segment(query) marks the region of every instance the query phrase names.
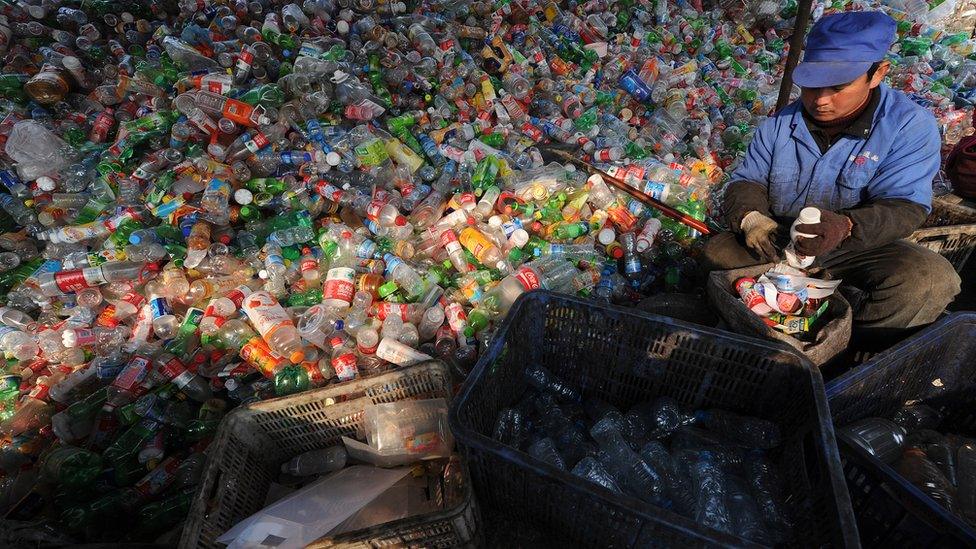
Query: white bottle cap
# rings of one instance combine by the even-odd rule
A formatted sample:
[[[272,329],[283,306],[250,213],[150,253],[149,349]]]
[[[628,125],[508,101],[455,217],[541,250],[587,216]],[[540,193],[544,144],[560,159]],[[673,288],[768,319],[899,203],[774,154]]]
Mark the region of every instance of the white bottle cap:
[[[821,219],[820,210],[814,207],[805,207],[800,212],[798,218],[798,222],[805,224],[815,224],[820,223]]]
[[[326,162],[331,166],[338,166],[341,161],[341,157],[336,151],[332,151],[326,154]]]
[[[234,200],[240,205],[247,205],[253,202],[253,194],[249,189],[242,188],[235,191],[234,196]]]
[[[47,176],[41,176],[36,179],[36,183],[39,189],[43,191],[47,192],[55,190],[56,186],[55,181],[51,178]]]
[[[514,247],[520,248],[528,243],[529,237],[528,233],[523,229],[516,229],[509,238],[509,243]]]
[[[340,19],[336,25],[337,32],[341,34],[347,34],[349,31],[349,22]]]
[[[605,246],[611,244],[615,239],[615,233],[613,229],[607,228],[603,228],[598,234],[598,240],[601,244]]]

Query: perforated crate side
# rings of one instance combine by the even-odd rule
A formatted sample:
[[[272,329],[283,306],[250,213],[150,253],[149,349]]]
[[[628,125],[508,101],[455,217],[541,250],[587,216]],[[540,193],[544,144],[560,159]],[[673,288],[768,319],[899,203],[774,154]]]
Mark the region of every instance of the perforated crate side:
[[[441,397],[450,402],[453,393],[449,370],[442,362],[432,361],[375,376],[294,395],[250,404],[232,412],[222,423],[210,448],[200,487],[192,505],[180,542],[180,547],[218,547],[214,540],[236,524],[262,508],[271,482],[277,477],[280,464],[299,453],[338,444],[342,435],[354,435],[362,429],[364,411],[370,404],[414,398],[420,399]],[[424,521],[429,519],[442,524],[441,528],[457,524],[462,533],[474,530],[476,523],[466,523],[461,506],[433,516],[416,517],[415,536],[422,532]],[[444,537],[436,528],[430,528],[436,537]]]
[[[744,541],[705,529],[673,513],[606,491],[489,438],[500,409],[515,404],[527,389],[523,374],[527,364],[540,364],[590,397],[598,397],[622,409],[656,396],[667,395],[693,408],[719,407],[776,421],[789,439],[771,458],[780,465],[795,500],[803,501],[796,540],[856,544],[856,533],[830,425],[820,377],[804,359],[780,346],[672,320],[544,292],[532,292],[522,296],[460,392],[451,412],[452,429],[470,464],[477,493],[485,506],[538,521],[571,544],[602,545],[640,546],[653,539],[740,544]]]
[[[891,417],[907,402],[922,401],[946,413],[945,424],[969,432],[976,431],[976,419],[972,411],[972,402],[976,401],[976,313],[956,313],[941,320],[833,381],[826,387],[832,416],[838,427],[869,417]],[[864,546],[875,547],[893,546],[976,547],[976,531],[940,506],[888,466],[866,452],[841,442],[841,454],[853,504]]]

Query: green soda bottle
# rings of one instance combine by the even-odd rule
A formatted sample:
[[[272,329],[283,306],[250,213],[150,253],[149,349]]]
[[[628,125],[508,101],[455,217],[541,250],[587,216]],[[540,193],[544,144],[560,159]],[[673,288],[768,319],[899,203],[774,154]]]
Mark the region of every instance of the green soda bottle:
[[[91,485],[102,470],[102,459],[97,453],[84,449],[71,446],[62,446],[48,453],[42,465],[41,474],[45,479],[55,484],[72,488],[83,488]]]
[[[134,539],[142,539],[167,530],[185,518],[191,506],[196,492],[195,488],[187,488],[165,499],[144,506],[137,512],[137,525]]]
[[[155,433],[161,429],[162,424],[152,419],[146,418],[129,429],[118,438],[103,454],[103,458],[108,462],[117,466],[127,460],[132,459],[137,455],[140,449]]]

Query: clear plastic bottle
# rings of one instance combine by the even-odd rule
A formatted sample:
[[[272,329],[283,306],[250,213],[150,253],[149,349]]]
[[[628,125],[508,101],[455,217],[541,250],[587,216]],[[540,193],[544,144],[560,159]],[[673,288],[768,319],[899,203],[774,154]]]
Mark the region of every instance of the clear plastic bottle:
[[[291,318],[274,296],[265,291],[258,291],[250,294],[244,299],[242,308],[249,320],[268,344],[272,350],[285,357],[294,364],[302,362],[305,356],[302,346],[300,337]]]
[[[781,434],[778,426],[770,421],[747,416],[743,416],[723,410],[713,409],[711,410],[703,410],[696,412],[695,419],[697,424],[723,436],[734,444],[752,448],[769,449],[778,446],[782,440]]]
[[[604,462],[610,471],[627,492],[647,502],[660,505],[669,502],[666,498],[666,487],[660,473],[633,451],[617,429],[612,418],[606,417],[595,424],[590,430],[590,434],[607,454],[607,458]]]
[[[615,493],[623,493],[617,482],[609,472],[597,459],[588,456],[578,462],[571,472],[576,475],[589,481],[597,484]]]
[[[727,533],[734,533],[728,501],[727,481],[723,472],[713,459],[711,453],[706,451],[699,453],[697,461],[689,465],[694,493],[697,497],[696,512],[695,520],[700,524]]]

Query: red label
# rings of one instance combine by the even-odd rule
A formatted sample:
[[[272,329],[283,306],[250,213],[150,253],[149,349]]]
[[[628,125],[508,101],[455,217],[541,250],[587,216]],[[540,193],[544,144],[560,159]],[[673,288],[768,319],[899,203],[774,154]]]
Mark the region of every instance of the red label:
[[[112,384],[115,387],[124,390],[131,390],[144,380],[148,371],[148,367],[150,359],[140,356],[136,356],[131,359],[123,371],[119,373]]]
[[[210,81],[207,83],[208,91],[219,94],[222,93],[223,88],[220,82],[216,81]]]
[[[318,261],[314,259],[305,259],[300,262],[300,271],[304,273],[305,272],[316,270],[318,267]]]
[[[343,381],[355,378],[358,372],[356,364],[356,358],[354,354],[350,352],[341,355],[332,359],[331,363],[335,371],[338,378]]]
[[[238,57],[238,62],[244,65],[250,66],[253,61],[253,55],[248,48],[245,47],[241,52]]]
[[[46,385],[42,384],[37,384],[30,392],[27,397],[38,400],[47,400],[48,394],[50,388]]]
[[[160,373],[168,380],[172,380],[181,374],[186,371],[185,367],[179,359],[174,357],[160,368]]]
[[[145,297],[138,293],[130,291],[123,295],[120,300],[121,301],[128,303],[132,305],[136,308],[140,308],[146,301]]]
[[[351,303],[355,290],[354,277],[356,272],[350,268],[337,267],[329,270],[326,283],[323,288],[323,300],[333,299],[340,300],[347,303]]]
[[[525,267],[521,267],[515,274],[516,279],[520,282],[527,292],[541,287],[541,282],[536,274],[532,269]]]
[[[62,271],[55,274],[55,283],[60,290],[65,293],[70,293],[90,287],[84,276],[83,270]]]
[[[334,202],[339,202],[343,194],[344,194],[342,190],[325,181],[321,181],[315,185],[316,192],[325,198]]]
[[[407,305],[398,303],[383,302],[378,304],[377,309],[377,316],[381,321],[386,319],[390,315],[401,317],[402,320],[407,321],[408,319],[408,309]]]

